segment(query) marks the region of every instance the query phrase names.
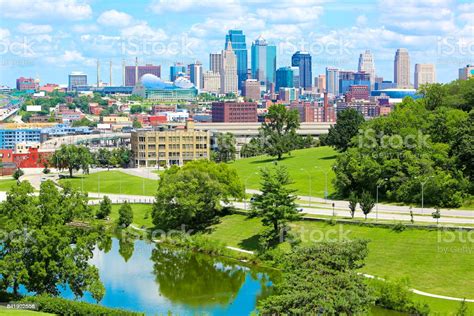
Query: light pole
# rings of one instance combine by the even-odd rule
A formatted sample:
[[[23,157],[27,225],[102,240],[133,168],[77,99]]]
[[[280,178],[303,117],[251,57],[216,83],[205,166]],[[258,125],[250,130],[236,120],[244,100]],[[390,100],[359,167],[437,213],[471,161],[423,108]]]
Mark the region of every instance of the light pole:
[[[424,213],[424,186],[430,178],[434,177],[433,176],[429,176],[426,180],[422,181],[420,181],[421,187],[421,206],[422,210],[421,211],[423,215]]]
[[[311,175],[306,169],[302,168],[301,167],[301,171],[303,171],[308,175],[309,179],[309,198],[308,207],[311,207],[311,203],[312,189],[312,179]]]
[[[325,189],[324,196],[325,202],[327,202],[328,192],[328,172],[330,171],[326,170],[323,170],[317,166],[315,166],[315,168],[322,171],[325,175]]]
[[[379,188],[381,185],[380,180],[377,184],[376,191],[376,223],[378,220],[378,210],[379,196],[378,191],[379,193]],[[383,182],[387,181],[387,178],[385,178],[384,177]]]
[[[254,174],[258,174],[257,173],[256,171],[255,173],[251,174],[245,178],[244,183],[244,209],[247,210],[247,199],[246,194],[247,182],[250,177]]]

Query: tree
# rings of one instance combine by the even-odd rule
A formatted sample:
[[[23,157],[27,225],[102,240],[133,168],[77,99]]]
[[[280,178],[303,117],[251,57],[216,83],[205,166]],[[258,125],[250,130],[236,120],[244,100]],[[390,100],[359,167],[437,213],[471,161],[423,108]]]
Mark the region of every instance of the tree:
[[[269,107],[267,115],[265,117],[265,121],[260,129],[261,136],[264,140],[264,151],[271,156],[276,156],[279,161],[281,159],[283,154],[290,152],[293,147],[292,141],[296,134],[296,130],[299,126],[299,115],[297,109],[289,110],[282,104],[277,104]]]
[[[255,195],[252,204],[253,215],[261,217],[263,225],[272,227],[273,231],[273,235],[275,238],[283,236],[286,221],[298,220],[300,216],[295,203],[296,197],[293,193],[297,190],[287,188],[287,186],[293,183],[285,166],[277,166],[272,169],[265,168],[261,170],[262,185],[261,188],[261,194]]]
[[[349,207],[352,219],[353,217],[354,219],[355,212],[357,207],[358,199],[358,198],[355,192],[351,192],[348,199],[349,203]]]
[[[119,210],[119,214],[118,225],[125,228],[132,224],[133,220],[133,211],[130,205],[126,200],[121,206]]]
[[[469,314],[469,309],[465,299],[463,299],[460,304],[455,314],[455,316],[468,316]]]
[[[255,137],[251,139],[249,143],[245,144],[241,147],[240,156],[243,157],[251,157],[264,154],[264,150],[262,145],[261,142],[262,139],[259,137]]]
[[[372,210],[375,205],[375,201],[370,193],[366,191],[365,190],[362,194],[360,199],[359,202],[361,209],[365,216],[365,219],[367,219],[367,216]]]
[[[369,314],[369,310],[374,303],[374,299],[364,277],[357,273],[357,269],[363,267],[365,258],[368,254],[367,241],[355,240],[357,241],[316,243],[308,247],[297,247],[279,259],[277,263],[282,272],[281,281],[275,284],[269,297],[259,301],[258,311],[264,315],[364,315]]]
[[[142,124],[135,118],[133,121],[132,126],[134,128],[142,128]]]
[[[180,168],[173,166],[160,175],[160,180],[152,212],[153,222],[157,228],[166,230],[178,228],[185,224],[187,229],[201,230],[207,228],[223,210],[222,202],[229,203],[231,198],[243,198],[244,194],[244,188],[237,174],[236,170],[226,164],[213,162],[205,160],[197,160],[188,163]]]
[[[99,149],[95,155],[95,160],[97,165],[101,167],[105,167],[109,168],[109,164],[111,155],[112,155],[110,151],[108,149],[104,148],[99,148]]]
[[[363,115],[355,109],[349,108],[344,110],[337,113],[337,120],[335,125],[331,126],[325,139],[325,144],[333,147],[337,150],[341,152],[346,151],[350,144],[352,138],[358,134],[359,129],[361,125],[364,121]]]
[[[219,133],[217,141],[217,157],[216,157],[218,161],[227,162],[231,161],[235,159],[236,151],[236,140],[234,135],[230,133]]]
[[[435,213],[434,211],[432,214],[433,219],[436,219],[437,221],[437,225],[439,225],[439,220],[441,217],[441,213],[439,207],[436,207]]]
[[[143,109],[141,105],[132,105],[130,108],[130,114],[135,114],[144,112],[143,111]]]
[[[19,181],[19,178],[24,175],[24,173],[22,169],[18,168],[14,171],[13,175],[12,175],[15,180]]]
[[[84,173],[88,173],[90,165],[93,160],[92,155],[87,147],[84,146],[68,145],[63,144],[59,149],[54,152],[50,159],[50,164],[56,168],[60,170],[67,169],[71,178],[73,177],[73,171],[82,169]]]
[[[103,200],[100,203],[99,209],[96,215],[98,219],[103,219],[107,218],[110,214],[112,210],[112,203],[109,197],[108,196],[104,196]]]
[[[97,233],[70,225],[72,220],[78,219],[91,220],[92,216],[87,205],[87,198],[80,193],[69,188],[59,191],[53,182],[48,180],[42,183],[38,197],[34,197],[34,190],[28,181],[24,181],[17,185],[12,187],[0,209],[0,217],[5,218],[2,224],[9,237],[0,243],[0,273],[2,277],[0,287],[4,290],[11,288],[14,294],[18,294],[20,286],[24,287],[26,291],[38,294],[47,294],[56,296],[60,294],[60,286],[67,285],[76,297],[83,296],[85,291],[91,292],[96,300],[101,300],[104,293],[99,277],[98,269],[89,263],[98,237]]]

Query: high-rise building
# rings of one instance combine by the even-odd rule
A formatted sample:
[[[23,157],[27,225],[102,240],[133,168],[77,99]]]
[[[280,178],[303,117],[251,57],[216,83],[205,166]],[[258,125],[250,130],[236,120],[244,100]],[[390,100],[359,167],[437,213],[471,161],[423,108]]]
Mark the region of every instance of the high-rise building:
[[[260,36],[252,43],[251,52],[251,60],[252,78],[257,79],[260,83],[262,85],[269,89],[271,83],[275,83],[276,61],[276,46],[268,44],[262,36]]]
[[[243,85],[242,88],[242,95],[248,100],[256,101],[260,99],[261,94],[260,93],[260,83],[255,79],[249,79],[245,80]]]
[[[292,66],[299,67],[299,86],[307,90],[311,90],[312,86],[312,68],[311,55],[307,52],[302,52],[298,51],[292,55]]]
[[[27,78],[21,77],[16,79],[16,89],[21,91],[26,90],[37,90],[39,87],[39,85],[34,78]]]
[[[367,73],[363,72],[343,71],[339,71],[339,90],[338,90],[340,95],[344,94],[349,91],[350,86],[355,85],[363,85],[368,86],[370,91],[370,75]]]
[[[474,77],[474,65],[466,65],[466,67],[460,68],[459,71],[459,79],[462,80],[466,80],[469,78],[470,78]]]
[[[326,88],[328,93],[334,95],[332,96],[337,96],[339,93],[339,69],[335,68],[327,67],[326,70]]]
[[[294,87],[294,82],[293,67],[281,67],[277,69],[276,74],[276,85],[275,89],[277,92],[281,88],[290,88]]]
[[[257,102],[237,102],[231,101],[229,102],[212,102],[212,122],[221,122],[238,123],[253,122],[257,122]]]
[[[410,58],[408,52],[408,50],[404,48],[401,48],[396,51],[394,62],[394,81],[397,85],[397,88],[411,88],[410,77]]]
[[[179,74],[181,73],[184,74],[186,73],[186,66],[181,63],[176,62],[174,65],[170,66],[170,81],[174,82]]]
[[[433,64],[415,64],[414,81],[414,85],[415,89],[419,89],[417,88],[422,84],[428,83],[432,83],[436,82],[436,76],[435,65]]]
[[[210,67],[210,71],[217,73],[221,73],[220,72],[222,61],[222,57],[221,53],[211,53],[209,57],[210,57],[209,62]]]
[[[365,85],[351,85],[348,90],[345,94],[346,102],[349,102],[353,100],[369,100],[369,86]]]
[[[189,74],[190,80],[198,90],[202,89],[203,85],[203,70],[202,65],[198,60],[194,63],[189,65]]]
[[[243,81],[247,80],[248,56],[246,42],[246,38],[242,30],[229,30],[226,36],[226,41],[225,48],[226,50],[229,42],[232,44],[232,48],[237,58],[237,63],[238,85],[239,89],[242,89]]]
[[[128,86],[135,86],[137,82],[143,75],[147,74],[151,74],[156,76],[157,77],[161,77],[161,65],[156,65],[148,64],[141,66],[140,67],[137,63],[135,66],[126,66],[125,69],[125,85]]]
[[[293,87],[299,88],[300,86],[300,72],[299,67],[292,67],[294,66],[290,67],[293,73]]]
[[[316,92],[323,93],[326,91],[326,75],[324,75],[320,74],[317,79],[318,81],[318,91]]]
[[[81,72],[73,72],[69,75],[68,82],[68,89],[69,91],[73,91],[77,89],[78,86],[83,86],[87,85],[87,75]]]
[[[206,71],[203,75],[203,90],[210,93],[218,94],[220,91],[220,74],[215,72],[210,71]]]
[[[233,51],[232,46],[230,41],[227,46],[226,50],[223,50],[221,54],[222,58],[220,72],[221,85],[220,88],[222,94],[233,93],[237,96],[238,90],[237,62],[236,56]]]
[[[373,89],[374,87],[376,74],[375,73],[375,66],[373,56],[369,49],[365,51],[366,52],[360,54],[358,66],[358,71],[361,72],[365,72],[369,74],[370,76],[370,88]]]

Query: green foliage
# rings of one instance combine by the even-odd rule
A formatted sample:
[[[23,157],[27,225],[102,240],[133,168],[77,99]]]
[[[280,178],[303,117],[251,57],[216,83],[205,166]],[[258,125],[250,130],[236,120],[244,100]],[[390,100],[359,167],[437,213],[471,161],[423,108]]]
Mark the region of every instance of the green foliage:
[[[18,168],[14,171],[13,175],[12,175],[15,180],[19,180],[20,177],[24,175],[24,173],[22,169]]]
[[[130,205],[125,201],[121,206],[119,210],[118,226],[126,228],[128,226],[133,223],[133,211]]]
[[[108,196],[104,196],[103,200],[100,202],[100,206],[99,209],[96,214],[96,217],[100,219],[104,219],[108,217],[110,214],[112,210],[112,203],[109,197]]]
[[[458,310],[457,308],[457,310],[455,314],[455,316],[467,316],[471,313],[469,313],[469,309],[465,299],[460,303]]]
[[[121,315],[126,316],[139,315],[143,315],[143,314],[120,309],[116,309],[88,303],[69,300],[57,297],[53,297],[44,295],[39,295],[35,296],[27,296],[20,300],[23,303],[38,303],[39,311],[59,315],[92,315],[96,316],[109,315]]]
[[[174,166],[167,170],[161,175],[157,193],[153,209],[153,222],[157,228],[164,229],[173,229],[185,225],[187,229],[201,229],[205,228],[213,222],[215,218],[223,209],[221,202],[229,202],[230,197],[241,198],[244,196],[244,188],[234,169],[225,164],[212,162],[205,160],[196,160],[188,163],[181,168]]]
[[[241,157],[252,157],[260,155],[263,155],[264,153],[263,145],[261,143],[261,138],[257,137],[251,139],[249,143],[242,145],[240,153]]]
[[[260,130],[260,133],[265,145],[263,146],[264,152],[271,156],[276,156],[279,161],[282,158],[283,154],[288,153],[293,149],[293,140],[296,136],[296,130],[299,126],[299,115],[297,109],[289,110],[282,104],[277,104],[269,107],[265,120]]]
[[[437,220],[437,224],[439,224],[439,220],[441,217],[441,213],[439,208],[437,207],[435,211],[432,213],[432,217]]]
[[[88,173],[90,165],[93,161],[93,157],[88,148],[84,146],[68,145],[63,144],[58,150],[56,150],[50,159],[50,164],[56,168],[60,170],[67,169],[69,172],[71,178],[72,178],[74,170],[78,171],[78,170],[82,169],[84,173]]]
[[[135,114],[142,113],[143,111],[143,109],[141,105],[132,105],[130,108],[130,114]]]
[[[366,283],[363,276],[357,274],[356,269],[363,267],[363,262],[368,253],[367,242],[358,240],[352,242],[330,243],[320,243],[307,247],[297,247],[289,253],[283,256],[277,257],[282,271],[282,280],[274,285],[271,295],[259,302],[259,311],[265,315],[291,314],[296,315],[314,315],[318,314],[331,315],[357,315],[367,314],[374,300]]]
[[[252,203],[252,215],[262,217],[262,221],[263,225],[272,227],[273,233],[271,237],[276,243],[280,237],[283,241],[285,232],[286,222],[299,219],[300,215],[297,209],[295,201],[297,197],[293,194],[295,190],[287,188],[292,182],[286,167],[282,166],[277,166],[270,169],[264,167],[261,171],[262,184],[261,191],[263,193],[254,196],[254,200]]]
[[[398,232],[402,232],[406,229],[406,225],[401,222],[399,222],[395,224],[392,228],[393,231]]]
[[[375,205],[375,201],[371,194],[369,192],[365,191],[364,191],[361,196],[360,200],[359,201],[360,207],[365,216],[365,219],[367,219],[367,216],[372,210]]]
[[[82,126],[91,127],[96,127],[97,125],[97,123],[93,121],[91,121],[85,117],[84,117],[79,120],[73,121],[72,124],[73,127],[78,127]]]
[[[396,281],[373,279],[369,283],[375,297],[376,297],[375,304],[381,307],[392,310],[409,313],[411,315],[415,315],[426,316],[430,314],[430,310],[429,306],[414,302],[413,294],[409,289],[409,284],[406,278]]]
[[[236,140],[234,135],[230,133],[220,133],[218,136],[217,142],[216,161],[228,162],[234,160],[235,160],[236,150]]]
[[[344,110],[337,113],[337,121],[335,125],[331,126],[326,137],[324,139],[325,144],[333,147],[337,150],[342,152],[347,150],[350,145],[351,139],[358,134],[358,130],[364,121],[363,115],[357,110],[352,108],[349,108]]]
[[[142,124],[135,118],[133,121],[132,126],[134,128],[142,128]]]
[[[349,203],[349,207],[352,219],[353,218],[354,218],[355,213],[357,206],[357,205],[359,201],[357,194],[355,192],[351,192],[348,199]]]
[[[83,295],[85,291],[89,291],[97,301],[101,300],[104,294],[97,268],[88,262],[92,257],[97,234],[69,225],[74,220],[88,221],[92,220],[92,213],[87,203],[87,197],[67,186],[60,191],[56,188],[53,182],[48,180],[41,184],[39,196],[35,198],[33,188],[28,181],[24,181],[11,188],[1,206],[0,217],[5,218],[4,227],[10,237],[2,241],[0,245],[0,273],[2,277],[0,284],[0,289],[11,288],[16,295],[21,285],[28,291],[42,294],[59,295],[59,285],[68,285],[73,293],[79,297]]]

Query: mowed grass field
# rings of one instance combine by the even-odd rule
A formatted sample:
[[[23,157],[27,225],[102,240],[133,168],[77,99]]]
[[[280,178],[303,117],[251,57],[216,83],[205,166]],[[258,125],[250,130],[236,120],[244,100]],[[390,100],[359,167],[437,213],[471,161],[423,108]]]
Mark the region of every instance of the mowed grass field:
[[[15,185],[16,185],[17,181],[13,179],[1,179],[0,182],[0,191],[9,191],[12,186]]]
[[[130,204],[132,208],[133,214],[133,224],[140,228],[153,228],[152,219],[152,204]],[[122,204],[112,204],[112,211],[110,217],[110,222],[116,222],[119,217],[118,211]],[[99,209],[98,205],[91,206],[95,212]]]
[[[72,186],[80,190],[84,189],[85,192],[95,192],[117,194],[142,195],[154,196],[158,186],[158,181],[131,175],[119,171],[111,170],[109,171],[103,171],[86,175],[77,175],[71,179],[68,178],[59,180],[62,183],[71,183]],[[99,179],[100,181],[100,188],[99,185]]]
[[[311,196],[324,197],[325,185],[326,181],[325,176],[327,171],[328,194],[331,195],[334,191],[332,184],[332,180],[335,176],[332,168],[336,158],[337,152],[331,148],[326,146],[292,151],[290,156],[285,155],[283,159],[276,163],[287,167],[291,177],[294,182],[291,187],[297,190],[298,195],[310,195],[310,181],[311,183]],[[260,176],[259,169],[261,168],[273,166],[276,158],[264,155],[255,157],[240,159],[228,164],[236,169],[242,181],[247,189],[259,189],[260,185]]]
[[[413,288],[435,294],[474,299],[474,243],[468,241],[469,234],[462,232],[435,231],[408,229],[402,232],[396,232],[388,228],[380,228],[355,225],[339,224],[333,226],[325,222],[307,221],[291,222],[292,230],[300,235],[303,243],[316,242],[329,239],[333,240],[362,238],[370,240],[369,246],[369,254],[362,272],[384,278],[397,279],[408,277]],[[259,219],[248,219],[242,215],[234,214],[222,218],[221,223],[213,227],[210,237],[221,241],[225,244],[250,250],[255,250],[258,242],[258,235],[263,229]]]

